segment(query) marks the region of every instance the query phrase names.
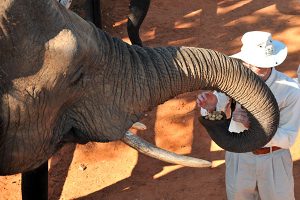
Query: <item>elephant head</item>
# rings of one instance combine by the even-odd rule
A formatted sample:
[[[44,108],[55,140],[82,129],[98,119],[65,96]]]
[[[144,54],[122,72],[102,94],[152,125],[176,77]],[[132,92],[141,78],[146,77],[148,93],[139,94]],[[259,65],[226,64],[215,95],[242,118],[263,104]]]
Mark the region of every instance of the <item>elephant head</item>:
[[[132,139],[132,135],[125,134],[132,124],[137,121],[144,112],[165,101],[181,93],[202,89],[213,89],[225,92],[243,105],[251,117],[251,129],[241,134],[228,132],[225,121],[211,126],[209,121],[205,124],[213,139],[225,149],[240,152],[250,151],[266,144],[274,134],[278,125],[278,107],[274,97],[266,85],[253,73],[243,67],[241,62],[215,51],[206,49],[187,47],[164,47],[152,48],[129,45],[118,38],[114,38],[94,26],[52,0],[7,0],[0,2],[0,92],[1,101],[0,124],[0,175],[18,173],[34,169],[51,157],[65,142],[107,142],[121,139],[132,146],[141,141]],[[147,151],[152,148],[142,143]],[[218,132],[211,132],[217,128]]]

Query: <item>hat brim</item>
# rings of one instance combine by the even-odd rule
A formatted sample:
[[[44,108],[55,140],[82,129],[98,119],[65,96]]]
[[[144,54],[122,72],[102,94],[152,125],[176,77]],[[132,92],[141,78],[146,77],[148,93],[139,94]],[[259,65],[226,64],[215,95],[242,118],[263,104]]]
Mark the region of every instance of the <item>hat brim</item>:
[[[258,67],[265,68],[269,68],[277,66],[284,62],[287,56],[287,48],[285,44],[279,41],[273,40],[274,52],[275,52],[273,55],[267,56],[261,58],[250,54],[247,54],[242,51],[236,54],[229,56],[231,57],[240,59],[244,61],[245,62]]]

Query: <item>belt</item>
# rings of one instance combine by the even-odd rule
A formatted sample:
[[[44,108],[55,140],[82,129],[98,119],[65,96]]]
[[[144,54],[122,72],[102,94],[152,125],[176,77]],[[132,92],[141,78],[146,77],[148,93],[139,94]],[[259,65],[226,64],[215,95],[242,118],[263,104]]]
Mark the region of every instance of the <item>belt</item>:
[[[272,153],[272,152],[280,149],[282,148],[275,146],[271,146],[273,147],[265,147],[258,149],[257,149],[251,152],[254,154],[257,155]]]

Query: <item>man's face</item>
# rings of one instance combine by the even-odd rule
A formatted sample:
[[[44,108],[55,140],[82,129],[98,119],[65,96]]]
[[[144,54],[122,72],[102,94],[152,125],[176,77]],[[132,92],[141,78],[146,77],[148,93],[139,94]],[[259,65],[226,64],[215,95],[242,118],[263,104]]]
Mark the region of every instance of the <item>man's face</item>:
[[[244,62],[243,64],[245,64],[243,65],[250,69],[263,80],[266,81],[268,78],[272,70],[272,68],[263,68],[257,67],[255,66]]]

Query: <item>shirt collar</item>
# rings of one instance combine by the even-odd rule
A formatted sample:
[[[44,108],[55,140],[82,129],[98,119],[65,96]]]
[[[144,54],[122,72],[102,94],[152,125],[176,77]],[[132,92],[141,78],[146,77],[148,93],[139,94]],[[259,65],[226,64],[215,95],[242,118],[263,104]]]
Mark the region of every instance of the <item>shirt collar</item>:
[[[265,80],[266,85],[270,86],[275,80],[276,78],[276,69],[274,68],[273,67],[270,75],[266,81]]]

